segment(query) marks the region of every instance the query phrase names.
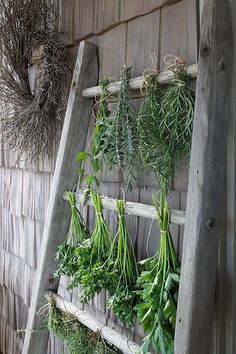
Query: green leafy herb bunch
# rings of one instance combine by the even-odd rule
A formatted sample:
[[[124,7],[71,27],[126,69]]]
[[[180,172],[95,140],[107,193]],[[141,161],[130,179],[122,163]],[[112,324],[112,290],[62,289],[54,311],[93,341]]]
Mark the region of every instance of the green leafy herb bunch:
[[[75,250],[81,243],[89,237],[89,231],[83,218],[76,206],[75,194],[69,191],[64,194],[66,198],[70,204],[71,210],[71,218],[69,230],[64,242],[59,246],[56,255],[56,259],[58,262],[58,269],[55,274],[56,278],[62,275],[72,276],[77,270],[78,265],[77,262],[77,258]]]
[[[107,281],[107,276],[106,267],[107,263],[110,258],[110,254],[114,239],[103,217],[103,208],[101,196],[98,192],[90,191],[90,194],[96,213],[95,223],[91,238],[85,240],[76,248],[75,253],[77,257],[78,265],[78,271],[72,276],[71,289],[79,284],[83,287],[80,296],[80,300],[85,303],[91,299],[104,288]]]
[[[99,85],[101,89],[101,95],[99,101],[94,105],[98,105],[98,109],[96,113],[95,127],[92,136],[90,145],[86,151],[82,151],[78,153],[76,157],[77,161],[82,162],[89,159],[91,169],[89,174],[85,175],[85,170],[83,166],[79,170],[79,185],[81,185],[85,177],[88,189],[99,186],[99,182],[97,177],[98,173],[102,170],[104,161],[103,156],[103,152],[104,146],[106,142],[109,125],[109,118],[110,112],[108,108],[108,105],[106,100],[109,94],[107,90],[110,80],[108,77],[104,77],[99,81]]]
[[[113,263],[110,263],[110,284],[107,288],[110,296],[108,302],[108,307],[112,309],[118,319],[128,326],[132,326],[135,313],[134,308],[137,297],[135,292],[138,275],[137,263],[130,235],[126,224],[125,215],[125,204],[123,200],[117,200],[118,222],[118,228],[115,240],[116,247],[112,251],[115,255]]]
[[[155,351],[164,354],[173,354],[173,348],[178,294],[180,271],[180,265],[176,253],[169,228],[170,218],[170,211],[167,203],[162,192],[160,198],[160,203],[155,202],[157,213],[157,217],[160,227],[160,242],[158,251],[155,256],[146,260],[141,262],[143,270],[138,280],[139,291],[138,289],[139,302],[136,306],[138,320],[148,334],[147,335],[140,350],[140,353],[146,354],[150,345]]]

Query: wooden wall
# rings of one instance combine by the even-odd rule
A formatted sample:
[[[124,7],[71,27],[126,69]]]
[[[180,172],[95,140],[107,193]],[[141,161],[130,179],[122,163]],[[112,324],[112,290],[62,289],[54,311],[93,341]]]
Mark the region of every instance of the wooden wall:
[[[87,39],[96,43],[98,47],[99,67],[100,77],[107,75],[117,77],[124,62],[132,66],[132,76],[141,75],[143,70],[153,66],[149,52],[154,48],[159,65],[163,67],[161,60],[167,54],[181,55],[187,59],[190,64],[197,62],[198,22],[198,11],[197,0],[59,0],[61,29],[67,44],[75,54],[81,39]],[[25,328],[31,294],[40,246],[56,155],[56,147],[52,159],[45,159],[36,166],[30,166],[19,160],[16,153],[0,150],[0,255],[0,352],[12,354],[21,353],[23,333],[16,333],[17,329]],[[147,236],[150,230],[149,252],[151,253],[158,245],[158,230],[154,222],[150,232],[151,222],[129,216],[128,221],[139,258],[146,255]],[[112,313],[105,308],[106,293],[96,297],[90,304],[84,306],[102,320],[113,326],[134,340],[140,343],[143,333],[137,324],[130,330],[120,327]],[[172,183],[172,191],[170,201],[171,207],[184,210],[185,206],[188,181],[188,171],[184,166],[180,166]],[[153,177],[141,173],[134,191],[126,195],[127,200],[150,203],[152,194],[156,190]],[[120,195],[121,180],[118,173],[105,171],[100,177],[102,193],[115,197]],[[62,277],[58,293],[79,306],[79,288],[70,293],[67,291],[68,278]],[[64,354],[64,346],[51,337],[49,343],[48,354]],[[172,230],[177,248],[181,254],[182,237],[183,229],[174,225]],[[83,212],[91,228],[93,224],[93,209],[87,209]],[[113,212],[106,212],[107,221],[115,225]],[[89,141],[93,127],[92,118],[87,141]],[[133,101],[136,105],[140,104],[140,98]],[[216,332],[221,327],[216,326]],[[166,3],[173,4],[166,7]]]

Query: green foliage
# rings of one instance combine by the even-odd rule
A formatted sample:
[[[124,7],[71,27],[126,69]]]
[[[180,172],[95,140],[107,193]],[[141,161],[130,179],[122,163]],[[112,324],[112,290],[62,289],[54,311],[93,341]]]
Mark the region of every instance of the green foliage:
[[[69,353],[72,354],[106,354],[121,353],[115,347],[103,341],[98,333],[93,332],[84,326],[73,316],[67,313],[60,310],[56,307],[55,301],[53,298],[50,302],[48,318],[47,319],[48,328],[61,342],[65,342]]]
[[[91,238],[86,239],[77,246],[75,250],[75,254],[77,259],[77,271],[73,273],[70,289],[80,284],[83,288],[80,297],[81,302],[86,302],[90,300],[106,286],[107,281],[105,264],[108,261],[113,243],[113,237],[103,217],[103,207],[100,194],[92,191],[90,193],[96,213],[95,224]]]
[[[187,85],[189,77],[186,73],[186,66],[176,66],[174,69],[174,76],[172,81],[165,91],[161,91],[156,74],[146,78],[146,92],[144,101],[139,111],[138,119],[139,147],[143,162],[146,166],[152,170],[156,177],[157,183],[160,189],[166,194],[168,193],[170,178],[174,176],[176,164],[181,157],[187,157],[190,153],[192,133],[192,126],[194,110],[194,93]]]
[[[96,115],[95,127],[92,136],[91,140],[91,144],[88,148],[88,151],[82,151],[77,154],[76,159],[79,162],[84,161],[89,158],[91,170],[89,175],[86,176],[86,183],[89,189],[93,187],[99,187],[99,183],[97,178],[97,174],[102,170],[103,166],[103,149],[106,139],[108,129],[107,124],[109,117],[110,112],[107,104],[106,99],[108,95],[107,88],[110,82],[109,77],[105,77],[99,81],[99,85],[102,91],[102,93],[99,102],[97,102],[98,108]],[[84,179],[85,171],[83,167],[79,169],[79,185],[80,187]]]
[[[71,192],[66,192],[65,196],[68,200],[70,204],[71,210],[71,218],[69,231],[64,242],[59,246],[56,255],[56,259],[58,262],[58,269],[54,275],[54,276],[58,277],[64,275],[72,276],[77,269],[77,258],[75,252],[76,247],[84,240],[89,237],[89,232],[84,221],[84,220],[76,206],[75,195]]]
[[[113,168],[122,169],[124,176],[124,187],[127,191],[131,191],[137,178],[137,172],[140,165],[140,159],[138,151],[138,146],[137,125],[136,116],[134,108],[131,104],[131,94],[129,86],[129,81],[131,77],[131,69],[124,65],[121,74],[121,87],[119,92],[118,101],[115,108],[107,122],[107,130],[103,139],[104,143],[103,150],[103,154],[107,164],[108,164],[109,168]]]
[[[109,287],[108,285],[107,289],[109,292],[110,297],[108,301],[108,307],[113,310],[117,318],[128,326],[133,325],[134,313],[134,306],[136,302],[136,295],[135,293],[138,274],[136,259],[130,235],[128,231],[125,219],[125,209],[123,200],[117,200],[118,222],[118,229],[114,243],[116,247],[113,247],[112,253],[114,256],[115,261],[112,263],[110,259]]]
[[[174,333],[175,329],[177,302],[179,282],[180,272],[179,263],[173,243],[169,228],[170,218],[170,211],[162,193],[161,192],[160,203],[155,202],[157,216],[161,232],[159,248],[157,254],[153,257],[141,262],[144,270],[138,280],[139,290],[138,289],[139,303],[136,307],[138,320],[148,334],[144,340],[140,353],[144,354],[147,353],[150,344],[155,351],[164,354],[173,354]]]

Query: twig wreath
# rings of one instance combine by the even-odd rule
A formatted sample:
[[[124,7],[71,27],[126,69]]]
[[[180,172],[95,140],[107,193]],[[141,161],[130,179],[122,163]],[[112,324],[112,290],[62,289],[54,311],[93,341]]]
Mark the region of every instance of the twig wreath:
[[[1,112],[0,127],[4,148],[17,150],[20,155],[24,155],[29,161],[36,162],[40,157],[51,154],[60,116],[60,111],[62,107],[62,96],[65,91],[65,86],[71,73],[68,57],[68,51],[63,45],[56,27],[56,17],[53,9],[46,0],[0,0],[0,46],[1,50],[0,87]],[[37,65],[36,84],[35,90],[31,88],[29,70],[32,65],[32,58],[35,48],[40,50],[40,59]]]

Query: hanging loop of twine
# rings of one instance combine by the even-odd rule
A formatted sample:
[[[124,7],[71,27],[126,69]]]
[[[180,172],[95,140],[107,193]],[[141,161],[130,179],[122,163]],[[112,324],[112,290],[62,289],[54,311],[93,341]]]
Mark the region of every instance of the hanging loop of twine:
[[[170,70],[174,72],[179,71],[183,71],[187,69],[188,63],[183,57],[181,57],[169,54],[169,55],[164,56],[163,61],[165,65],[165,71]]]

